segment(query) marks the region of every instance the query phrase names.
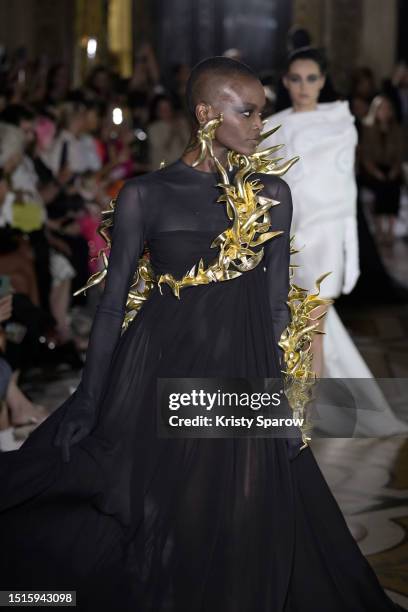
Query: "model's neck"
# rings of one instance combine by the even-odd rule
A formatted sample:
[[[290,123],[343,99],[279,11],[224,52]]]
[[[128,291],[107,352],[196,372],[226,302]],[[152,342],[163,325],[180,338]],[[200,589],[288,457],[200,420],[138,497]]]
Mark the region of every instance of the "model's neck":
[[[195,166],[198,170],[205,172],[212,173],[217,172],[217,169],[213,159],[207,154],[205,158],[199,165]],[[193,149],[189,150],[183,154],[182,159],[186,164],[192,166],[198,157],[200,152],[199,145]],[[213,151],[215,156],[221,164],[225,166],[227,159],[228,150],[224,147],[217,146],[217,143],[213,143]]]
[[[315,103],[307,105],[301,105],[293,104],[293,111],[296,112],[308,112],[312,111],[317,110],[318,106],[318,105],[317,101]]]

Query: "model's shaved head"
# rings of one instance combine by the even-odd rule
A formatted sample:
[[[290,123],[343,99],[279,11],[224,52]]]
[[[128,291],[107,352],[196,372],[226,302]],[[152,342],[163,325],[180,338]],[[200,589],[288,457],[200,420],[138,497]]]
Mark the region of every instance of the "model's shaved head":
[[[205,125],[210,121],[221,116],[223,120],[212,135],[213,148],[220,157],[225,156],[228,150],[233,150],[248,156],[255,152],[263,125],[262,115],[265,104],[265,94],[263,86],[257,76],[248,66],[230,58],[222,57],[212,57],[201,62],[193,68],[187,86],[187,101],[193,123],[192,145],[197,145],[196,138],[198,128]],[[186,155],[197,155],[192,148]]]
[[[206,59],[197,64],[192,70],[186,88],[186,94],[188,107],[192,119],[196,122],[196,107],[198,103],[203,102],[208,104],[212,104],[214,97],[223,93],[228,96],[228,90],[234,87],[234,82],[241,78],[258,80],[256,74],[246,65],[240,62],[226,57],[221,56]]]

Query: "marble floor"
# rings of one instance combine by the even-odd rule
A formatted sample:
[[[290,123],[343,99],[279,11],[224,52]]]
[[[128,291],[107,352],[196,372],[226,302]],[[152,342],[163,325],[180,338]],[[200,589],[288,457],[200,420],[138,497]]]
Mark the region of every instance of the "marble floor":
[[[360,439],[318,439],[313,442],[313,450],[320,466],[344,514],[351,531],[393,600],[408,609],[408,438],[404,435],[399,437]],[[342,319],[364,359],[376,378],[391,378],[408,379],[408,304],[380,305],[373,303],[358,307],[343,307],[340,311]],[[408,241],[399,238],[392,247],[381,247],[383,261],[391,274],[402,284],[408,286]],[[394,402],[393,408],[401,420],[408,423],[408,405],[404,402]]]
[[[343,512],[353,534],[367,558],[374,568],[382,584],[396,602],[408,609],[408,439],[404,436],[379,439],[317,439],[313,441],[313,450],[320,466]],[[340,313],[357,346],[376,377],[393,377],[408,378],[408,304],[381,306],[370,304],[357,308],[345,308]],[[80,375],[69,371],[48,373],[34,371],[26,379],[25,388],[31,398],[47,406],[51,412],[75,389]],[[399,239],[394,248],[383,253],[384,259],[392,272],[401,280],[408,279],[408,243]],[[11,439],[12,433],[0,432],[0,444],[14,444],[17,448],[22,440]],[[396,409],[400,418],[408,423],[408,406],[399,404]]]
[[[373,567],[382,585],[386,588],[393,600],[408,609],[408,441],[404,436],[380,439],[346,439],[314,440],[312,447],[320,467],[331,488],[344,514],[349,527],[364,553]]]

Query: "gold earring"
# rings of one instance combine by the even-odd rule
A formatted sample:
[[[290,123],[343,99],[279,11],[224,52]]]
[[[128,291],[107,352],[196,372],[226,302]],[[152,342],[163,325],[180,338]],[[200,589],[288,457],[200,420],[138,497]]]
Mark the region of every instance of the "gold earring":
[[[199,152],[196,160],[192,163],[192,167],[196,167],[204,161],[208,153],[212,158],[214,157],[213,148],[213,141],[215,137],[215,131],[221,124],[223,120],[223,116],[221,112],[216,118],[210,120],[203,124],[202,123],[197,131],[195,140],[191,148],[192,149],[199,147]]]

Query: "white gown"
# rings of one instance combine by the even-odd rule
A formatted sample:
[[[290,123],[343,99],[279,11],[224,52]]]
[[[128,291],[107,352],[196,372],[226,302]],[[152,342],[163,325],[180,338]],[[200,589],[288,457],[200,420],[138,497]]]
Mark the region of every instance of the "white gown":
[[[295,247],[301,251],[293,260],[299,267],[295,269],[294,283],[313,291],[316,279],[327,271],[332,272],[321,285],[321,296],[335,298],[352,291],[359,276],[358,238],[356,213],[357,191],[354,169],[355,149],[357,142],[357,134],[347,101],[318,104],[316,111],[294,112],[291,107],[268,118],[265,127],[265,132],[281,124],[280,130],[263,142],[263,147],[285,143],[285,159],[297,155],[301,158],[284,177],[291,189],[293,201],[293,219],[291,231],[295,236]],[[324,374],[325,378],[360,379],[374,378],[354,344],[333,307],[330,307],[326,320],[323,347],[325,359]],[[362,383],[359,393],[370,393],[369,402],[375,411],[375,419],[371,411],[358,411],[355,434],[367,436],[392,435],[407,431],[408,427],[395,417],[379,387],[374,382],[369,387]],[[353,380],[353,389],[357,388],[358,382]]]

